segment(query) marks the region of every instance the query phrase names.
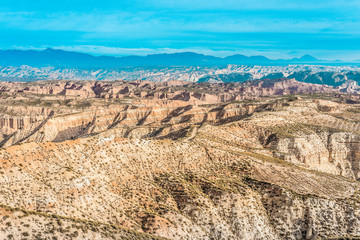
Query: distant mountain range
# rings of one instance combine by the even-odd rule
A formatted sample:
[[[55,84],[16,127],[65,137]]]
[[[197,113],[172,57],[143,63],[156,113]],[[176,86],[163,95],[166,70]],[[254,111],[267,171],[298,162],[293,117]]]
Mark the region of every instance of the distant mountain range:
[[[45,67],[50,66],[54,67],[77,68],[106,68],[129,67],[141,67],[164,66],[218,66],[230,64],[245,65],[275,65],[298,64],[314,64],[327,63],[326,61],[320,60],[309,55],[305,55],[299,58],[287,59],[279,59],[275,60],[262,56],[247,56],[238,54],[222,58],[190,52],[175,53],[169,54],[156,54],[144,56],[126,56],[122,57],[102,56],[95,56],[83,53],[52,49],[50,48],[41,51],[29,50],[0,50],[0,66],[17,66],[26,65],[36,67]]]

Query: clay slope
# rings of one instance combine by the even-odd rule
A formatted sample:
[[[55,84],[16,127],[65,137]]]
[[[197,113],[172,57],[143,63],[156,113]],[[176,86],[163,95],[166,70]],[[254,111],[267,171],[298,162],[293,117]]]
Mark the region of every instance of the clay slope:
[[[35,95],[43,96],[48,98],[55,97],[99,98],[112,99],[122,99],[128,97],[137,97],[147,99],[178,100],[202,103],[215,103],[246,99],[254,97],[273,95],[299,94],[322,93],[340,93],[340,90],[331,86],[300,82],[293,79],[281,78],[283,79],[271,79],[248,81],[240,83],[220,83],[216,84],[206,83],[191,83],[184,81],[152,82],[148,81],[41,81],[28,83],[14,82],[0,82],[0,91],[5,97],[10,95],[14,96]]]
[[[273,96],[286,96],[290,94],[310,94],[315,92],[319,94],[335,94],[339,92],[330,86],[302,83],[293,80],[279,79],[277,80],[260,80],[237,84],[216,84],[200,83],[186,84],[180,81],[175,81],[159,83],[138,81],[130,82],[118,81],[114,82],[60,81],[46,81],[31,83],[1,83],[0,132],[0,146],[4,147],[27,142],[57,142],[100,133],[109,129],[118,128],[123,128],[122,136],[127,137],[135,135],[136,137],[161,136],[180,133],[194,124],[215,123],[220,124],[242,118],[262,109],[275,109],[284,102],[270,97]],[[356,95],[351,95],[356,99]]]
[[[58,142],[101,133],[113,129],[120,129],[118,136],[143,138],[150,137],[164,137],[184,133],[194,124],[201,125],[206,123],[217,124],[234,121],[248,116],[252,114],[256,111],[262,111],[266,109],[275,109],[282,104],[283,100],[278,100],[262,103],[236,103],[194,106],[192,105],[184,105],[183,102],[176,102],[163,106],[153,106],[146,104],[130,105],[132,104],[120,105],[113,104],[103,108],[99,107],[86,109],[81,112],[77,111],[71,114],[56,114],[54,110],[42,108],[43,116],[34,116],[32,112],[29,113],[30,116],[11,116],[5,115],[2,119],[2,131],[1,146],[10,146],[16,144],[28,142]]]
[[[359,105],[346,103],[352,97],[333,94],[316,96],[306,95],[260,98],[255,102],[237,102],[208,105],[190,105],[175,101],[156,107],[150,103],[141,107],[142,101],[102,108],[104,101],[92,102],[92,106],[79,109],[72,105],[62,105],[47,119],[50,113],[38,104],[33,109],[43,108],[46,118],[41,121],[43,125],[34,133],[18,144],[0,150],[0,202],[3,207],[0,225],[0,234],[19,236],[28,231],[25,224],[36,230],[34,234],[45,234],[44,224],[50,224],[55,230],[60,228],[54,218],[63,219],[66,232],[56,231],[56,237],[72,239],[95,238],[95,236],[123,238],[122,228],[134,230],[132,239],[141,239],[139,232],[169,239],[303,239],[360,237],[360,194],[358,150],[359,126]],[[65,126],[72,126],[77,135],[60,135],[66,137],[55,140],[48,136],[57,136]],[[92,229],[90,223],[87,234],[83,229],[86,222],[97,223],[101,231]],[[14,227],[25,212],[24,226]],[[16,115],[16,107],[6,109]],[[43,128],[43,139],[37,138]]]
[[[104,224],[97,222],[89,221],[68,217],[60,216],[53,214],[51,215],[39,212],[16,208],[12,208],[7,206],[1,206],[0,211],[2,218],[1,225],[6,226],[0,233],[1,239],[125,239],[129,240],[134,239],[165,240],[165,238],[155,236],[130,230],[130,229],[121,228],[115,225]]]

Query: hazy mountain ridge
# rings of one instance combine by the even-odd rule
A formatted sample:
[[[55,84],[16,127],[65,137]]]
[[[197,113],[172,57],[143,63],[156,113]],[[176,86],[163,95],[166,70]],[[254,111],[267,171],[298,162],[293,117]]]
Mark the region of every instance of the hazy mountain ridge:
[[[102,56],[95,56],[83,53],[52,49],[50,48],[42,51],[28,50],[0,50],[0,66],[16,66],[27,65],[35,67],[46,67],[50,66],[57,67],[84,68],[109,68],[129,66],[209,66],[233,64],[255,64],[274,65],[307,63],[309,64],[325,62],[330,62],[317,59],[309,55],[305,55],[299,58],[285,59],[279,59],[275,60],[262,56],[247,56],[238,54],[230,56],[224,58],[190,52],[186,52],[167,54],[155,54],[144,56],[126,56],[122,57]]]

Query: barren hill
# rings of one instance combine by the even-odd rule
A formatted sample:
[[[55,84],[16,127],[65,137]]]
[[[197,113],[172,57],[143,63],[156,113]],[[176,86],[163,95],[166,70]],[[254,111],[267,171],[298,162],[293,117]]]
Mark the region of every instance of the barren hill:
[[[9,83],[2,84],[1,113],[0,188],[0,239],[233,239],[304,239],[360,237],[360,167],[359,150],[360,128],[360,108],[357,95],[343,94],[336,88],[281,79],[269,81],[262,80],[240,84],[186,84],[181,81],[157,84],[149,82],[66,82]]]

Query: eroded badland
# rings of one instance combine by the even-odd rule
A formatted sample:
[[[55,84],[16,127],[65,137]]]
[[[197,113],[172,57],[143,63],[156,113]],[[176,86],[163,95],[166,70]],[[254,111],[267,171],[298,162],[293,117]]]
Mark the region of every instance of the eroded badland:
[[[360,107],[359,95],[344,94],[328,86],[298,82],[294,80],[280,79],[233,84],[187,83],[177,81],[161,83],[143,82],[80,82],[48,81],[28,83],[1,83],[0,152],[0,239],[331,239],[360,238]]]

